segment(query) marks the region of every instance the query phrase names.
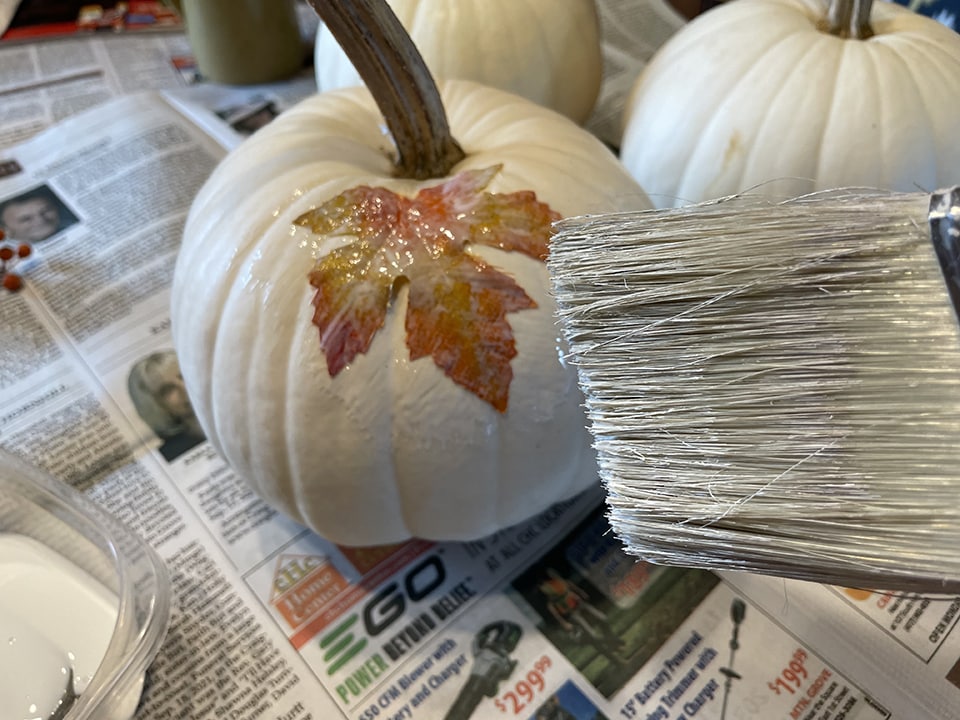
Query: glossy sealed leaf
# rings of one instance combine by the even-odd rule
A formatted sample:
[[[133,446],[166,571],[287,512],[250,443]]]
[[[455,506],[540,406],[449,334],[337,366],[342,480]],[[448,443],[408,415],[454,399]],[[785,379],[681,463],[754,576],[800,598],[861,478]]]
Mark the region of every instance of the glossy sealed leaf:
[[[362,186],[350,189],[295,220],[319,235],[344,237],[349,241],[320,258],[308,278],[315,289],[314,316],[330,375],[335,376],[359,354],[365,352],[384,323],[397,281],[409,282],[408,305],[405,321],[406,339],[412,361],[429,355],[446,375],[502,412],[506,411],[512,372],[509,361],[516,355],[515,339],[506,314],[537,306],[513,278],[466,251],[471,243],[517,252],[542,261],[546,258],[553,222],[560,217],[530,191],[501,194],[489,193],[484,190],[501,166],[465,171],[438,185],[422,189],[412,199],[381,187]]]

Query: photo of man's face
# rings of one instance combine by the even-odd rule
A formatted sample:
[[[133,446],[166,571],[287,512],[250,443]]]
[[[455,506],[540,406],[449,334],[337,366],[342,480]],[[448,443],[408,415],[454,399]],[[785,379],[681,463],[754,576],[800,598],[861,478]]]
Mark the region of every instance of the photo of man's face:
[[[192,406],[175,353],[171,350],[161,350],[142,357],[131,368],[128,378],[128,390],[136,411],[161,441],[158,450],[167,461],[172,461],[185,452],[205,441],[206,437]]]
[[[153,394],[159,404],[173,417],[180,421],[193,421],[195,417],[178,364],[174,355],[170,354],[163,357],[154,364],[145,368],[144,379],[148,388]]]
[[[60,223],[60,217],[58,209],[49,199],[42,197],[34,197],[8,203],[0,216],[0,222],[10,237],[16,240],[32,243],[42,241],[57,231]]]

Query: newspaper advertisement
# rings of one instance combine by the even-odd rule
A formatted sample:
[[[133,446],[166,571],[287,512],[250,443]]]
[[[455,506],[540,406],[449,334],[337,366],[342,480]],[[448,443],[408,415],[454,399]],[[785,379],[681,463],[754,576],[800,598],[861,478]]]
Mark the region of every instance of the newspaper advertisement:
[[[53,3],[42,0],[1,0],[0,5],[0,42],[6,43],[56,38],[75,35],[99,33],[140,33],[182,29],[182,19],[172,4],[161,0],[123,0],[102,4],[79,2],[61,2]]]

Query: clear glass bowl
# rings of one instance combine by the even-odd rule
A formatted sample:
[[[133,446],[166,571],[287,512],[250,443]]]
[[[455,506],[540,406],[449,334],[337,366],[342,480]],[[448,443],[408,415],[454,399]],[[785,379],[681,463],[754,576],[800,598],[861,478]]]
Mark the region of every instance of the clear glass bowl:
[[[67,561],[70,571],[78,569],[99,583],[98,588],[116,596],[116,621],[102,658],[74,703],[65,720],[127,720],[133,716],[140,698],[146,670],[157,654],[169,624],[171,595],[169,578],[164,564],[155,551],[135,533],[97,505],[65,483],[7,453],[0,451],[0,535],[18,541],[17,535],[26,537],[28,543],[38,543]],[[65,616],[69,615],[72,597],[53,597],[43,601],[43,618],[56,618],[61,608]],[[44,624],[44,630],[50,633],[57,623]]]

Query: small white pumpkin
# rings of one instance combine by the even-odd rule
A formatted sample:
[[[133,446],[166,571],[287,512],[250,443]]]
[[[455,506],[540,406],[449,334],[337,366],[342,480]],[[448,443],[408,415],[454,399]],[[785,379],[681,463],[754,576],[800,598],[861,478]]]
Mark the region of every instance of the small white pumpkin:
[[[389,4],[411,36],[434,77],[467,79],[512,92],[566,115],[581,125],[587,120],[597,99],[601,84],[602,66],[599,22],[594,0],[388,0]],[[314,65],[319,91],[362,85],[360,77],[328,28],[321,22],[316,35]]]
[[[784,196],[840,186],[870,186],[902,191],[933,189],[956,181],[960,162],[960,115],[953,108],[960,93],[960,35],[939,23],[889,2],[863,3],[864,19],[838,23],[840,35],[830,33],[828,15],[842,19],[849,2],[839,2],[830,10],[825,0],[734,0],[693,19],[662,47],[636,82],[626,107],[620,159],[660,208],[729,195],[774,180],[767,190]],[[856,25],[869,28],[861,40]]]
[[[315,234],[302,219],[354,187],[379,187],[407,198],[444,182],[444,177],[420,180],[396,177],[392,144],[383,131],[383,116],[366,88],[349,88],[308,98],[259,131],[225,158],[196,197],[187,221],[172,290],[173,335],[183,375],[198,418],[212,443],[261,497],[331,540],[350,545],[383,544],[416,536],[434,539],[473,539],[522,520],[599,481],[575,370],[566,363],[544,262],[519,253],[473,244],[466,251],[512,277],[536,305],[507,315],[516,346],[508,397],[499,407],[451,379],[429,356],[411,360],[409,314],[415,283],[408,273],[389,285],[390,306],[370,345],[333,374],[321,344],[330,338],[313,323],[318,289],[310,285],[311,270],[345,248],[359,248],[366,235]],[[466,154],[446,176],[461,178],[464,171],[491,169],[487,194],[530,190],[560,216],[650,206],[644,194],[604,145],[565,117],[512,94],[466,81],[450,80],[440,84],[449,124]],[[362,282],[347,289],[352,302],[366,303],[373,289]],[[402,249],[376,269],[387,272],[409,265]],[[473,317],[450,313],[456,330],[470,329]]]

